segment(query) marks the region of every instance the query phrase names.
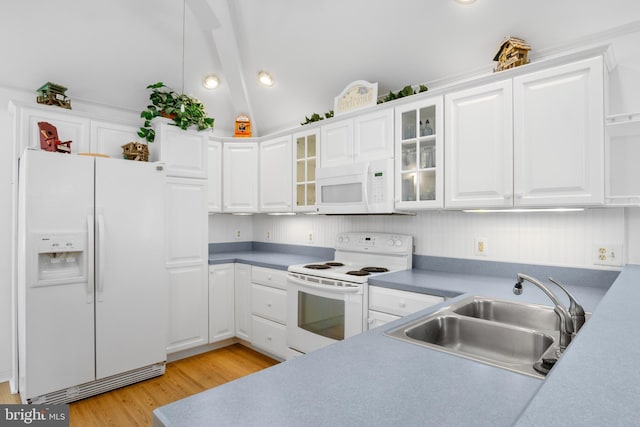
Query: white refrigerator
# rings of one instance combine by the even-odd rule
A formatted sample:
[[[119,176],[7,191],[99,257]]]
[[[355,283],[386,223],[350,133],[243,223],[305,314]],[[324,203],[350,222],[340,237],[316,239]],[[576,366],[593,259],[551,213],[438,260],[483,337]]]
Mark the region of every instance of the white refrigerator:
[[[18,230],[18,376],[19,390],[23,403],[66,403],[159,375],[165,371],[168,312],[168,277],[165,265],[165,173],[161,164],[57,153],[27,149],[20,160]]]

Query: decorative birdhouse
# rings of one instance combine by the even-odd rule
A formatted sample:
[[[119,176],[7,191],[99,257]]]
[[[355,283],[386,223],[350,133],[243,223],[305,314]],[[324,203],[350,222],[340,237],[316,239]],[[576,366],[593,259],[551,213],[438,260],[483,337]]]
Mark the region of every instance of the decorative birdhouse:
[[[252,135],[250,118],[247,115],[241,114],[236,117],[235,126],[235,137],[251,137]]]
[[[134,142],[130,142],[122,146],[123,152],[123,156],[125,159],[137,161],[148,161],[149,157],[149,153],[148,146],[145,144]]]
[[[523,39],[512,37],[506,37],[503,41],[498,51],[493,59],[494,61],[498,61],[498,64],[494,70],[496,72],[516,67],[522,65],[529,63],[528,57],[528,52],[531,48]]]
[[[58,137],[57,127],[47,122],[38,122],[41,149],[46,151],[67,153],[71,154],[71,141],[61,142]]]
[[[68,109],[71,109],[71,102],[65,94],[67,88],[63,86],[49,82],[48,82],[36,90],[38,91],[37,102],[41,104],[49,105],[53,105]]]

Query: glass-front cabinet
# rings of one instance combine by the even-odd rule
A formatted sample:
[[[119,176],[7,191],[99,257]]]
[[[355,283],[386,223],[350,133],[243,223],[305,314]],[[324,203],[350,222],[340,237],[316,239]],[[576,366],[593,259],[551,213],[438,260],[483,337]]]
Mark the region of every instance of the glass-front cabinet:
[[[443,208],[443,134],[442,112],[443,98],[439,96],[396,107],[395,112],[395,162],[396,176],[395,181],[396,209],[420,209]]]
[[[316,203],[316,180],[317,154],[319,151],[319,128],[308,131],[294,134],[294,158],[295,162],[294,173],[294,201],[293,208],[294,212],[314,211]]]

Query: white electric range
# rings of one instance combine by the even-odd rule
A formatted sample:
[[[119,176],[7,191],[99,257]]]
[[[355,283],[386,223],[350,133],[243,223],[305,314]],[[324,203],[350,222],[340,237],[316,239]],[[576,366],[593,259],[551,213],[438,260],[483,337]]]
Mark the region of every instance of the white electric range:
[[[340,233],[336,239],[334,259],[307,264],[293,265],[288,268],[287,291],[287,345],[290,351],[289,357],[312,351],[364,331],[368,301],[368,280],[375,275],[404,270],[412,268],[413,238],[407,235],[380,233]]]

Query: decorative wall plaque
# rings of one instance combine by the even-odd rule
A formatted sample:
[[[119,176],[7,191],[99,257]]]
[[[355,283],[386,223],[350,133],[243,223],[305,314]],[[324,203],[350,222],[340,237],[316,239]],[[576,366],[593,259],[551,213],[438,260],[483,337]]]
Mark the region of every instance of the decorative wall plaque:
[[[376,105],[377,101],[378,83],[372,83],[362,80],[351,82],[335,99],[334,104],[334,111],[336,116],[341,114],[367,107]]]

